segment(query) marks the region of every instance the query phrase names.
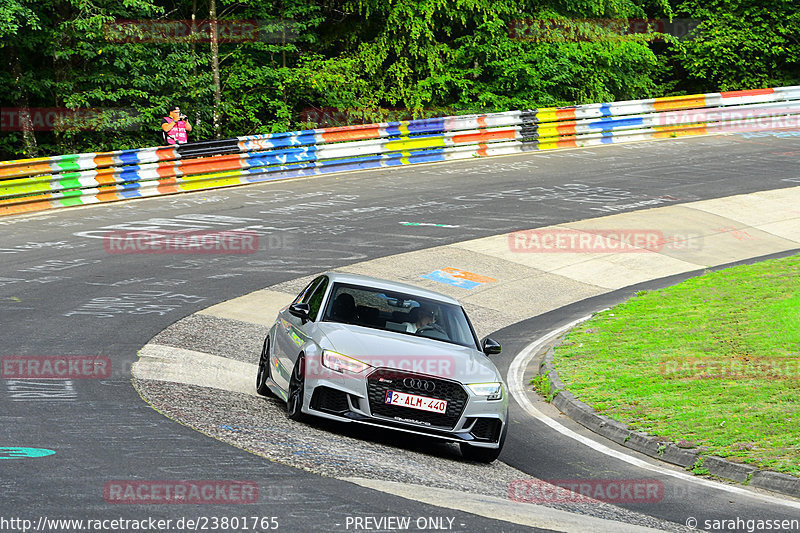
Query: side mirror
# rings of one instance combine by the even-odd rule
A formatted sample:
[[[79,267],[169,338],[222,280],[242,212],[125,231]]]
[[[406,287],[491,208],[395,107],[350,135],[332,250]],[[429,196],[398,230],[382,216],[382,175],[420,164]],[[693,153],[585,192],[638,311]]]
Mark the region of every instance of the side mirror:
[[[501,345],[493,339],[486,337],[481,344],[482,351],[487,355],[495,355],[501,353],[502,349]]]
[[[309,320],[310,312],[310,308],[309,304],[305,303],[291,304],[289,308],[289,313],[294,316],[300,318],[304,323]]]

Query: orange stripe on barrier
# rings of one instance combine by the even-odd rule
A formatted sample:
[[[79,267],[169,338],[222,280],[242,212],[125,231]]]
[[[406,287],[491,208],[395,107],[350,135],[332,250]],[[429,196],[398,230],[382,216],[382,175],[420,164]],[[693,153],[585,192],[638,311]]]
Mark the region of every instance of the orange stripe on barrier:
[[[115,169],[111,168],[107,169],[98,170],[94,178],[99,185],[112,185],[116,183],[116,181],[114,177],[115,173]]]
[[[683,109],[698,108],[705,106],[705,95],[689,95],[691,96],[670,97],[656,98],[653,106],[655,111],[663,111]]]
[[[557,126],[557,132],[559,136],[574,135],[576,134],[576,122],[570,122],[572,123],[561,124]]]
[[[48,201],[53,197],[48,193],[42,194],[23,197],[9,198],[0,200],[0,206],[8,206],[16,204],[20,204],[32,202],[42,201],[44,200]]]
[[[228,156],[214,157],[203,159],[198,161],[188,160],[181,163],[180,168],[183,175],[190,175],[203,174],[231,170],[240,170],[242,167],[240,158],[238,154],[232,157]]]
[[[487,151],[487,145],[485,144],[479,144],[479,149],[478,147],[477,153],[479,156],[484,157],[488,156]]]
[[[98,192],[95,196],[99,202],[103,202],[114,201],[122,199],[116,191],[108,191],[104,192]]]
[[[177,175],[177,167],[182,164],[179,160],[170,162],[159,163],[156,169],[156,171],[159,177],[169,178]]]
[[[179,191],[176,178],[167,178],[165,179],[160,179],[157,186],[157,190],[160,194],[164,194],[175,193]]]
[[[559,109],[556,110],[556,114],[557,120],[561,120],[576,119],[576,109],[573,107],[569,107],[571,108]]]
[[[765,89],[746,90],[738,91],[729,91],[720,93],[723,98],[760,95],[765,94],[774,94],[774,88],[767,88]]]
[[[696,125],[680,127],[668,126],[654,126],[654,138],[668,138],[692,135],[705,135],[707,132],[707,127],[705,123],[701,125]]]
[[[50,201],[34,201],[36,202],[15,205],[7,206],[0,206],[0,215],[9,215],[25,213],[37,211],[41,211],[50,209]]]
[[[466,143],[470,142],[475,143],[483,141],[496,140],[515,140],[518,134],[514,128],[509,130],[505,130],[485,132],[480,132],[461,135],[455,135],[451,138],[454,143]]]
[[[116,165],[113,159],[112,154],[108,153],[102,153],[97,155],[93,158],[93,162],[96,168],[110,167]]]
[[[479,115],[477,119],[477,123],[480,129],[481,128],[486,128],[488,127],[486,123],[486,115]]]
[[[19,164],[13,164],[6,167],[0,167],[0,178],[8,178],[29,176],[39,174],[50,173],[51,171],[49,162],[43,162],[39,163]]]

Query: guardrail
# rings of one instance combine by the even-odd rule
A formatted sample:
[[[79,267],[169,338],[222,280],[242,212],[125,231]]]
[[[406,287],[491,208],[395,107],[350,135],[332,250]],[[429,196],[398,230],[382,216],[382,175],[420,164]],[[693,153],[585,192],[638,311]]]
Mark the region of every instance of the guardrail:
[[[307,130],[192,143],[179,146],[80,154],[0,162],[0,215],[207,189],[316,174],[499,155],[571,147],[589,146],[690,135],[800,128],[800,86],[785,87],[550,108]]]

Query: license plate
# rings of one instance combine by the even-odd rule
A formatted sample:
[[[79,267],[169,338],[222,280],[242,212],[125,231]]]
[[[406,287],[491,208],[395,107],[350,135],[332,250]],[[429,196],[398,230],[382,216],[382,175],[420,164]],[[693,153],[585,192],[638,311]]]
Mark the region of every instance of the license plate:
[[[447,405],[447,401],[439,399],[431,398],[389,390],[386,394],[385,403],[391,405],[406,407],[419,410],[444,414],[446,413]]]

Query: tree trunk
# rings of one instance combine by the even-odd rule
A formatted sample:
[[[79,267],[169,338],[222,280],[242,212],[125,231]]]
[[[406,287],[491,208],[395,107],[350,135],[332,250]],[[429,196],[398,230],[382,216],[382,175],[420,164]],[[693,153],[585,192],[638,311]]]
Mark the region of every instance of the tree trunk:
[[[214,134],[216,139],[221,138],[221,118],[220,114],[221,100],[221,93],[219,63],[218,23],[217,19],[216,0],[210,0],[210,18],[211,40],[212,67],[214,91],[213,124]]]
[[[192,76],[193,80],[197,80],[197,57],[196,50],[197,28],[196,22],[197,4],[197,0],[193,0],[191,20],[190,37],[192,53]]]
[[[38,148],[30,113],[27,92],[25,88],[21,86],[21,65],[18,52],[15,46],[10,49],[10,65],[15,84],[20,89],[19,106],[19,115],[20,125],[23,136],[23,155],[29,158],[37,157],[38,152]]]

